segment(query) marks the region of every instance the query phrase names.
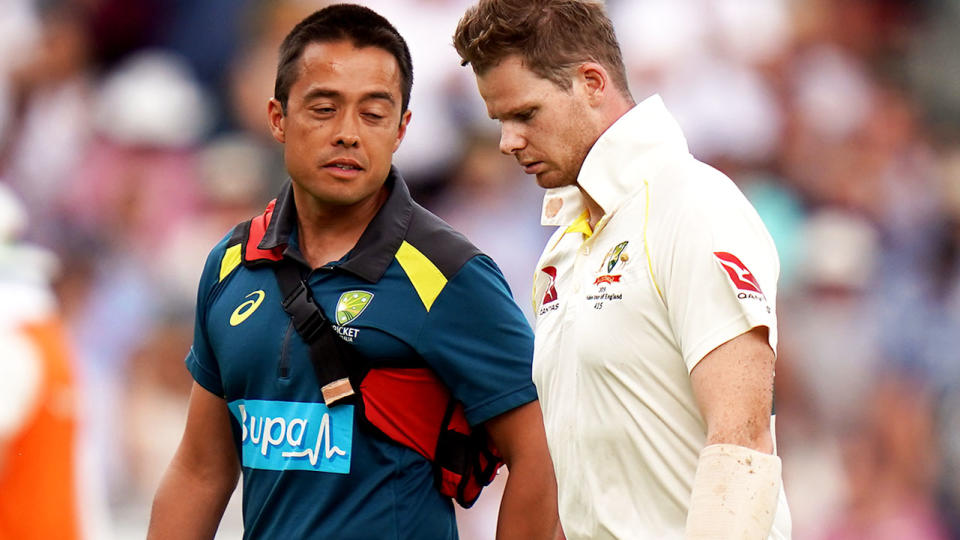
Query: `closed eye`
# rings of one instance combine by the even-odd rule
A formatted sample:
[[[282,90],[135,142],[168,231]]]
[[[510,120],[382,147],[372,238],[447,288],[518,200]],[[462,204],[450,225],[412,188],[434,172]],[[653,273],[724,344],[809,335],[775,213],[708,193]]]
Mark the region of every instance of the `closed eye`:
[[[522,122],[526,122],[532,119],[536,112],[536,108],[531,108],[515,113],[513,116],[515,120]]]

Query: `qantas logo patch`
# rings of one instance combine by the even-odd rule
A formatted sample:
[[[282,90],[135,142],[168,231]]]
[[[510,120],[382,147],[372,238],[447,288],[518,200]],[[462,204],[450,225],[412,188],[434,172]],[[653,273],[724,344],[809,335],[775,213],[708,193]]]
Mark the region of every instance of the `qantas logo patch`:
[[[548,275],[550,280],[548,283],[547,290],[542,300],[541,305],[545,305],[554,302],[558,299],[558,294],[555,285],[557,274],[557,269],[552,266],[548,266],[541,269],[542,272]]]
[[[759,284],[755,277],[741,260],[731,253],[723,252],[714,252],[714,254],[736,288],[741,291],[750,293],[763,294]]]

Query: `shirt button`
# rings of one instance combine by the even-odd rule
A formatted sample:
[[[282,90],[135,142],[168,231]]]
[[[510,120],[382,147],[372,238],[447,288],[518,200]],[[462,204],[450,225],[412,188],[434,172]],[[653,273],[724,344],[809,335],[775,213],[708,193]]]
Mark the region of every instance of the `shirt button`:
[[[584,248],[583,246],[582,253],[585,255],[589,255],[590,251],[590,250],[589,246],[585,246]]]

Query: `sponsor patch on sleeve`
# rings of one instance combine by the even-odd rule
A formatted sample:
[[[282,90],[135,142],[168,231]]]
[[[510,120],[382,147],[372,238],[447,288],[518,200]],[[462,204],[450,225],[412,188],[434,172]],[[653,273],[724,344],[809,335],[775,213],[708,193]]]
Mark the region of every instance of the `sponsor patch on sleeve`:
[[[716,259],[721,267],[726,273],[737,295],[737,298],[741,300],[759,300],[765,305],[768,313],[772,310],[771,309],[757,279],[745,264],[737,257],[731,253],[725,252],[713,252]]]
[[[758,293],[762,295],[762,291],[758,282],[755,277],[741,260],[733,254],[725,252],[713,252],[721,266],[726,272],[736,288],[741,291]]]

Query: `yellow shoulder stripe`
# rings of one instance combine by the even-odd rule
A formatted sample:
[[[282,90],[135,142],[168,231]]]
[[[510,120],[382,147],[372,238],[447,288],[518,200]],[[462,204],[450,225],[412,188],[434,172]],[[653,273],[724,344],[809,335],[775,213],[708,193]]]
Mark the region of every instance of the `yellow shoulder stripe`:
[[[650,252],[649,243],[647,239],[647,232],[649,215],[650,201],[650,188],[649,183],[645,178],[644,182],[645,186],[645,198],[646,196],[643,227],[644,247],[651,279],[661,299],[665,301],[664,296],[656,280],[653,270],[652,258]]]
[[[242,244],[237,244],[227,248],[225,253],[221,261],[219,279],[220,282],[235,269],[241,262],[241,250]]]
[[[437,267],[425,256],[418,250],[410,244],[404,241],[395,255],[397,260],[407,275],[421,299],[428,312],[448,281]]]

